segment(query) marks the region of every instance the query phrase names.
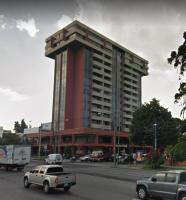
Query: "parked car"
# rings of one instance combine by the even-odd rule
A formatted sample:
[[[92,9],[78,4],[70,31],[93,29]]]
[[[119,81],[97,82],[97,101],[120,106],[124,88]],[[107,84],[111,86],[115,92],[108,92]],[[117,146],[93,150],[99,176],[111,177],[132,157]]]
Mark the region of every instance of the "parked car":
[[[45,163],[48,164],[62,164],[63,159],[61,154],[49,154],[45,160]]]
[[[70,173],[63,172],[63,167],[60,165],[43,165],[35,167],[33,170],[29,171],[31,172],[26,172],[24,176],[24,186],[25,188],[29,188],[31,184],[38,185],[42,186],[45,193],[49,193],[52,189],[60,188],[64,188],[64,191],[69,191],[71,187],[72,186],[76,184],[76,176]]]
[[[90,160],[90,155],[86,155],[81,157],[80,156],[80,161],[83,162],[91,161]]]
[[[143,200],[148,198],[149,197],[157,197],[163,199],[186,200],[186,171],[180,170],[171,170],[173,171],[168,171],[160,172],[150,177],[146,177],[136,181],[136,190],[138,198]]]
[[[74,162],[78,159],[77,156],[73,155],[74,156],[70,157],[70,161],[73,162]]]

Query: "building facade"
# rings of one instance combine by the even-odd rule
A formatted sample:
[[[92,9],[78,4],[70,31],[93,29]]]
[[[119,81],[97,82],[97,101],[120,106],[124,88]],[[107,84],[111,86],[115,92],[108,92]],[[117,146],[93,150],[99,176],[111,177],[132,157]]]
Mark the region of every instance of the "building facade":
[[[83,149],[87,151],[91,147],[99,148],[103,147],[113,148],[114,143],[119,143],[117,147],[126,147],[128,140],[127,134],[129,131],[133,114],[134,111],[141,106],[141,80],[143,76],[148,75],[148,62],[144,59],[118,44],[78,21],[75,21],[70,24],[46,39],[45,55],[54,60],[55,64],[54,71],[53,111],[52,114],[52,130],[51,134],[57,135],[57,141],[53,143],[58,143],[58,147],[63,149],[66,145],[78,147],[76,150]],[[116,140],[115,134],[117,134],[118,139]]]
[[[53,128],[55,131],[67,129],[82,128],[97,128],[111,130],[116,126],[117,129],[128,132],[132,117],[134,111],[141,106],[141,77],[148,74],[148,62],[125,48],[107,38],[83,24],[77,21],[70,24],[50,37],[46,39],[46,44],[45,55],[55,60],[55,77],[54,84],[53,107],[53,114],[52,118]]]

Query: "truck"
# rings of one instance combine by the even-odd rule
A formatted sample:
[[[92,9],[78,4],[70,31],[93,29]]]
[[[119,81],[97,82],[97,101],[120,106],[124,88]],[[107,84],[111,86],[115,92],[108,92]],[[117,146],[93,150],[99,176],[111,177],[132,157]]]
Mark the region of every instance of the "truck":
[[[45,193],[50,193],[50,192],[52,189],[63,188],[65,192],[69,191],[71,187],[72,186],[76,184],[76,176],[70,173],[64,172],[63,169],[62,165],[39,165],[41,166],[36,166],[34,169],[29,172],[26,172],[24,176],[24,186],[25,188],[29,188],[32,184],[42,186]]]
[[[101,161],[103,161],[103,151],[101,150],[96,150],[92,152],[90,156],[90,160],[94,162]]]
[[[180,200],[185,200],[186,198],[186,171],[182,170],[168,170],[170,171],[165,171],[159,172],[150,177],[145,177],[138,180],[137,179],[136,185],[136,189],[137,195],[139,199],[144,200],[152,197],[153,198],[169,199]]]
[[[26,165],[30,162],[31,154],[31,146],[29,145],[0,145],[0,167],[5,167],[6,171],[16,168],[17,170],[18,171],[23,170],[25,166]]]

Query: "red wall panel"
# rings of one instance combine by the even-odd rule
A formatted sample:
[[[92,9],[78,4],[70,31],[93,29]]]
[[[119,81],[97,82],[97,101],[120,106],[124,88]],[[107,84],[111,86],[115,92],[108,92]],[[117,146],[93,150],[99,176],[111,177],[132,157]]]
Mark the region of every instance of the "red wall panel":
[[[83,127],[83,88],[84,74],[85,54],[85,50],[83,47],[76,50],[72,49],[68,49],[67,58],[67,67],[66,88],[66,95],[65,116],[65,123],[64,129],[75,128],[79,128]]]

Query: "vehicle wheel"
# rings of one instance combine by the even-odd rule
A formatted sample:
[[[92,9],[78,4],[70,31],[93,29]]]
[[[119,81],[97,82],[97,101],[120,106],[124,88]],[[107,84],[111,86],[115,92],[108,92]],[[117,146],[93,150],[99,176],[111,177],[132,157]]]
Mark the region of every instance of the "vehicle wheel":
[[[50,189],[49,184],[46,180],[43,185],[43,189],[45,193],[50,193]]]
[[[137,190],[137,194],[139,199],[143,200],[147,199],[147,192],[145,187],[143,186],[139,186]]]
[[[179,200],[186,200],[186,193],[183,193],[179,195]]]
[[[67,192],[70,190],[70,187],[64,187],[64,191]]]
[[[24,180],[24,186],[25,188],[29,188],[31,184],[29,182],[27,177],[25,177]]]

